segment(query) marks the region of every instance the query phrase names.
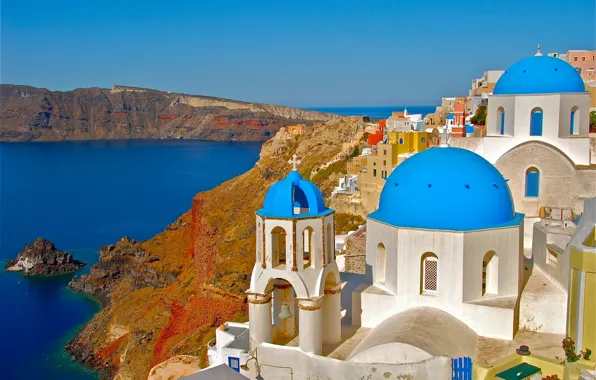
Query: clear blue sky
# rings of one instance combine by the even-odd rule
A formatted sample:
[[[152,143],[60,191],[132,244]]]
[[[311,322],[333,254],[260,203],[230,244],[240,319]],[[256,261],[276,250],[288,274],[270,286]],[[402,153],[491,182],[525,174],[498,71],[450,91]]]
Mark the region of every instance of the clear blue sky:
[[[480,76],[485,69],[504,69],[517,60],[535,53],[537,43],[541,43],[544,52],[596,48],[595,0],[431,0],[353,1],[349,0],[247,1],[187,1],[1,0],[1,82],[30,85],[58,90],[119,84],[296,106],[348,106],[437,104],[441,97],[467,93],[472,78]]]

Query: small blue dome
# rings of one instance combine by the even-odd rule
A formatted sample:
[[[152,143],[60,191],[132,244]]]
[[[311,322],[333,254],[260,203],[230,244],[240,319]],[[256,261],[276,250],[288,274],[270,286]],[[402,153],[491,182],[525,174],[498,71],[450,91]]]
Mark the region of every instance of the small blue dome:
[[[265,197],[263,208],[257,211],[257,214],[264,217],[285,218],[301,218],[327,215],[333,211],[325,206],[324,199],[319,189],[311,182],[303,179],[297,171],[293,170],[284,179],[277,182],[271,186]],[[294,213],[294,208],[305,209],[309,211],[298,213]]]
[[[493,165],[477,154],[465,149],[450,147],[437,147],[426,150],[411,157],[397,167],[388,178],[382,191],[378,210],[369,215],[371,219],[400,227],[462,231],[482,229],[519,224],[523,218],[523,214],[516,214],[510,191],[505,179]]]
[[[547,56],[534,56],[520,60],[515,63],[505,71],[496,84],[492,94],[499,95],[526,94],[576,93],[581,93],[586,92],[584,83],[578,72],[569,64],[561,59]]]

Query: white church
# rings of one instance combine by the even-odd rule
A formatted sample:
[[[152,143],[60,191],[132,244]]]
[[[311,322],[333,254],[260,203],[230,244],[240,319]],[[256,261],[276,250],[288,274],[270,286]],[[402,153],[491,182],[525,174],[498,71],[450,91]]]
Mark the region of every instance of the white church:
[[[210,348],[210,361],[225,364],[245,376],[256,379],[382,379],[387,378],[452,379],[452,358],[478,356],[479,339],[512,342],[520,328],[520,301],[526,284],[524,246],[531,246],[531,227],[524,228],[525,223],[535,223],[543,206],[568,207],[581,213],[584,199],[596,196],[595,158],[588,134],[589,97],[577,72],[564,61],[548,57],[531,57],[514,64],[501,76],[488,103],[488,137],[451,139],[449,143],[418,153],[399,165],[386,180],[377,210],[367,216],[366,255],[366,275],[340,273],[335,253],[334,210],[327,208],[318,188],[297,173],[298,158],[294,155],[289,174],[269,188],[262,209],[256,211],[256,258],[247,295],[249,323],[229,323],[217,331],[216,343]],[[556,327],[564,332],[566,325]]]

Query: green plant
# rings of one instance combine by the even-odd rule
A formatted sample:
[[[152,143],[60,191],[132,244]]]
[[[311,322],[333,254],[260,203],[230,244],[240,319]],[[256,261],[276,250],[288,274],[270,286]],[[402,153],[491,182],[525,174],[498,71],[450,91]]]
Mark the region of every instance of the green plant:
[[[350,151],[349,158],[352,158],[358,156],[360,154],[359,147],[357,146],[355,146],[351,152]]]
[[[470,119],[471,123],[475,124],[476,125],[485,125],[486,121],[487,111],[487,107],[485,106],[479,106],[474,116]]]
[[[589,360],[592,352],[590,348],[585,348],[584,350],[580,351],[580,355],[576,353],[576,349],[575,342],[567,335],[562,342],[562,347],[564,350],[567,363],[568,362],[575,362],[581,359]]]
[[[596,111],[592,111],[590,114],[589,127],[589,132],[592,133],[596,133]]]
[[[542,378],[542,380],[560,380],[560,377],[558,375],[554,374],[555,375],[548,375]]]

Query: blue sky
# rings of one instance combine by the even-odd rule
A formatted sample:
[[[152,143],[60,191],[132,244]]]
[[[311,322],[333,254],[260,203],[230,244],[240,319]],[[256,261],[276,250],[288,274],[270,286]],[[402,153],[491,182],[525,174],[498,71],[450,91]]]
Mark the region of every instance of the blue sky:
[[[1,19],[0,82],[25,84],[57,90],[68,90],[79,87],[109,87],[113,84],[147,87],[170,91],[297,106],[427,105],[439,103],[441,97],[466,93],[472,79],[487,69],[504,69],[517,60],[535,53],[537,43],[541,43],[544,52],[596,48],[595,0],[483,0],[336,1],[332,0],[268,1],[143,1],[1,0]]]

